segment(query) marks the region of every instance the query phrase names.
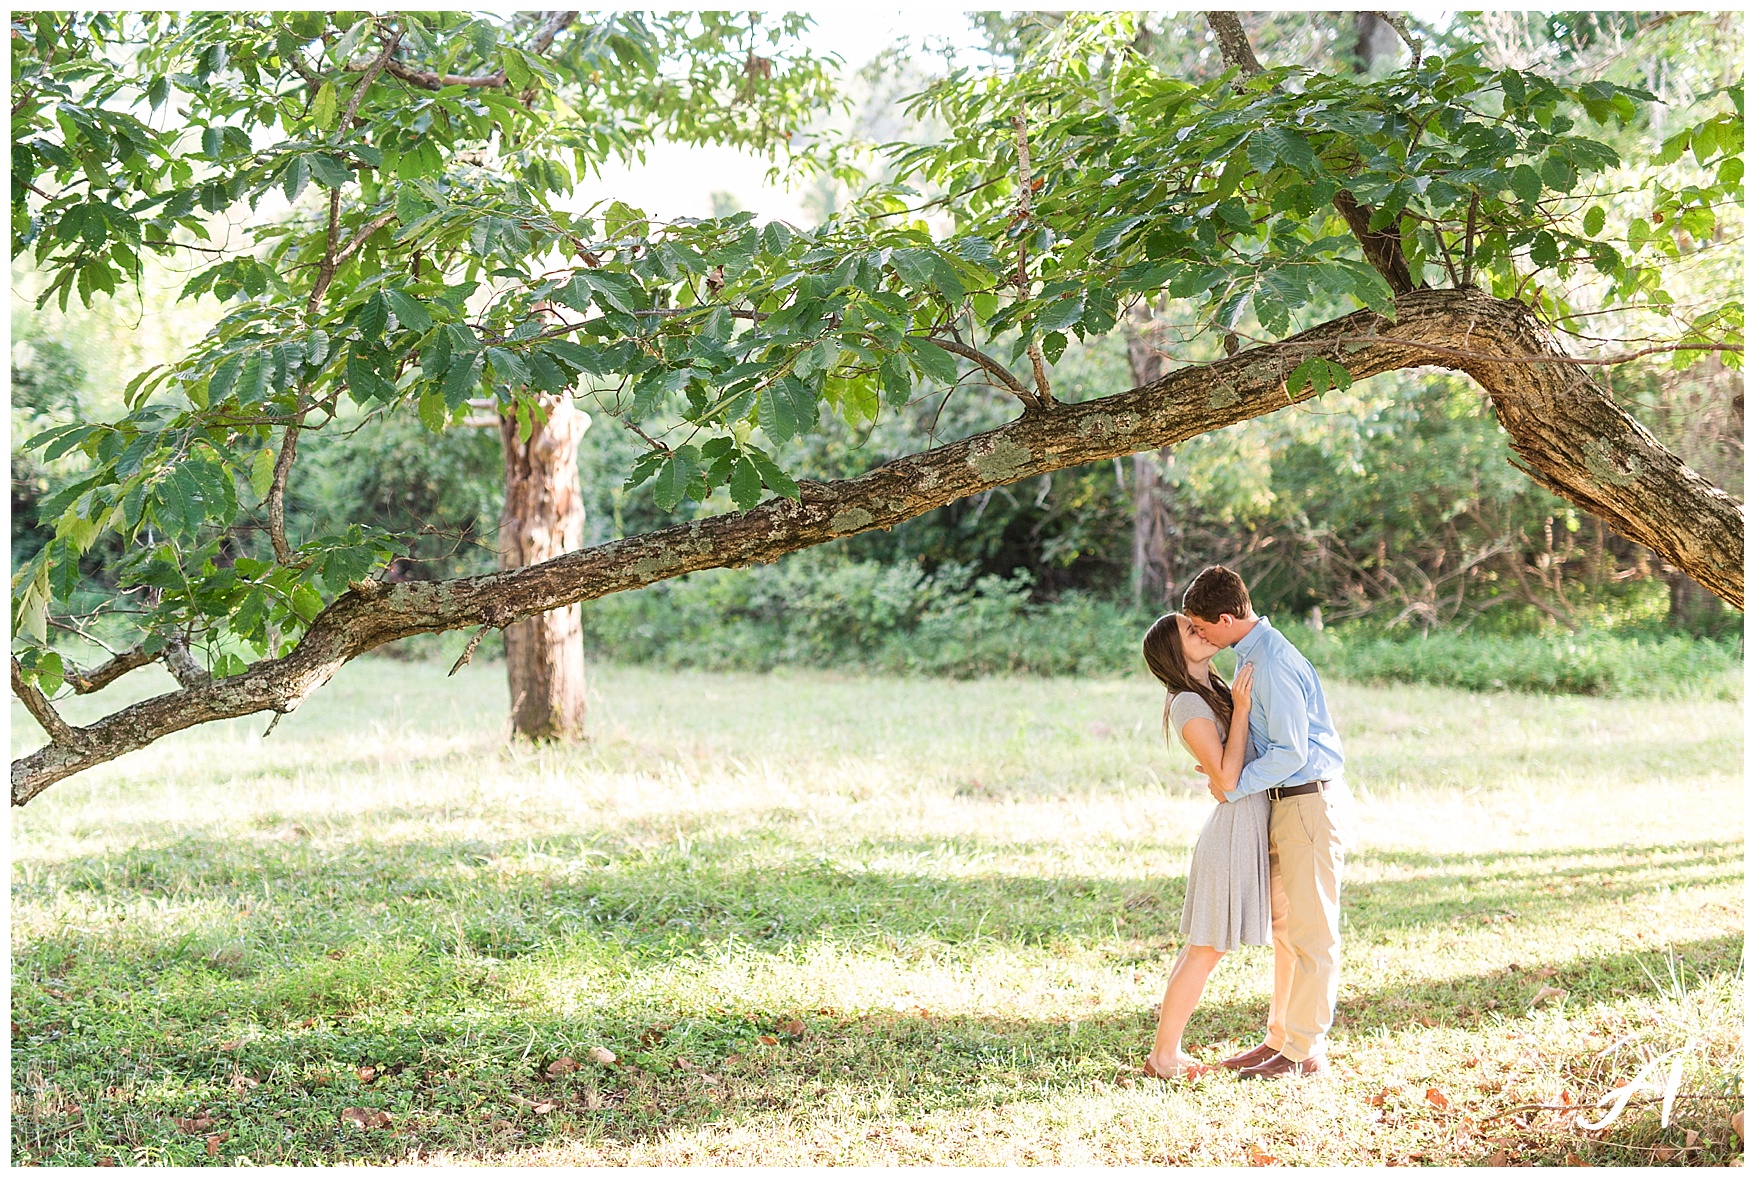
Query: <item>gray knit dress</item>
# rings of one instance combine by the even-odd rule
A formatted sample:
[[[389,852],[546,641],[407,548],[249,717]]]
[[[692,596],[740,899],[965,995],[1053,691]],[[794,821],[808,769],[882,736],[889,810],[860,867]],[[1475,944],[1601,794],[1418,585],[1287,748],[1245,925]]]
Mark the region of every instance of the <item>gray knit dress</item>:
[[[1268,852],[1269,799],[1264,791],[1216,805],[1199,834],[1191,858],[1180,932],[1186,943],[1208,945],[1225,952],[1241,944],[1264,945],[1272,944]],[[1215,724],[1222,743],[1227,734],[1206,701],[1192,691],[1176,694],[1170,705],[1170,725],[1186,748],[1181,729],[1192,719],[1202,716]]]

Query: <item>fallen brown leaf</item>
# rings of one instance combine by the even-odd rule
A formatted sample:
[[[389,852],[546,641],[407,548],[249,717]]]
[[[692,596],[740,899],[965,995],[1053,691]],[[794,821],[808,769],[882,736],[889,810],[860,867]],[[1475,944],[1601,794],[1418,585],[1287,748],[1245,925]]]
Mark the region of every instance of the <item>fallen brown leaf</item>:
[[[1537,978],[1546,979],[1554,977],[1558,974],[1559,970],[1554,967],[1541,967],[1530,972]]]
[[[698,1070],[697,1065],[695,1065],[685,1058],[678,1056],[672,1065],[677,1069],[687,1071],[694,1070]]]
[[[260,1086],[260,1081],[250,1076],[239,1073],[232,1078],[230,1085],[233,1090],[241,1093],[246,1092]]]
[[[1390,1088],[1384,1087],[1376,1094],[1368,1098],[1368,1104],[1376,1108],[1383,1108],[1392,1091]]]
[[[1569,1152],[1565,1155],[1564,1164],[1568,1166],[1590,1166],[1591,1164],[1574,1152]]]
[[[1278,1158],[1268,1153],[1260,1142],[1253,1142],[1249,1147],[1248,1151],[1249,1163],[1252,1167],[1273,1166],[1282,1164]]]
[[[230,1137],[228,1133],[211,1134],[206,1137],[205,1146],[206,1153],[210,1157],[218,1156],[221,1144]]]
[[[117,1161],[112,1158],[105,1156],[100,1156],[94,1164],[99,1167],[114,1167],[118,1165]]]
[[[1415,1017],[1413,1021],[1423,1027],[1429,1028],[1437,1026],[1437,1020],[1429,1016],[1423,1015]]]
[[[377,1077],[377,1071],[372,1065],[366,1065],[358,1068],[357,1073],[358,1079],[363,1083],[370,1083]]]
[[[1506,1150],[1502,1149],[1497,1149],[1488,1156],[1486,1164],[1490,1167],[1504,1167],[1509,1165],[1509,1156]]]
[[[1742,1110],[1739,1110],[1731,1116],[1730,1125],[1732,1130],[1740,1141],[1744,1141],[1744,1116]]]
[[[173,1122],[180,1131],[187,1134],[194,1134],[203,1133],[212,1128],[214,1123],[211,1117],[205,1114],[201,1114],[190,1118],[173,1117]]]
[[[1440,1110],[1447,1109],[1450,1104],[1450,1100],[1442,1090],[1436,1087],[1429,1087],[1425,1093],[1426,1102]]]
[[[1666,1145],[1660,1145],[1654,1152],[1654,1159],[1661,1162],[1670,1160],[1677,1152],[1673,1147]]]
[[[244,1045],[244,1040],[240,1039],[236,1039],[223,1042],[219,1044],[217,1050],[224,1052],[234,1052],[240,1050]]]
[[[666,1033],[670,1028],[670,1024],[657,1024],[646,1029],[639,1037],[640,1044],[644,1047],[650,1047],[661,1041]]]
[[[532,1106],[532,1111],[539,1115],[545,1115],[554,1112],[558,1105],[553,1102],[541,1102]]]
[[[616,1063],[617,1057],[614,1052],[602,1046],[597,1046],[590,1049],[588,1057],[592,1063],[603,1066],[607,1066]]]
[[[763,1034],[758,1036],[758,1041],[765,1045],[772,1046],[778,1044],[778,1039],[771,1035]]]
[[[355,1125],[363,1130],[388,1128],[393,1118],[385,1110],[350,1107],[343,1110],[340,1116],[341,1120]]]
[[[66,1000],[70,997],[64,992],[55,988],[43,987],[43,993],[58,1000]]]
[[[1685,1148],[1691,1149],[1695,1147],[1700,1138],[1700,1134],[1696,1130],[1689,1129],[1685,1131]]]
[[[794,1019],[781,1024],[778,1029],[784,1033],[796,1037],[802,1037],[806,1031],[806,1026],[802,1021]]]
[[[563,1056],[550,1063],[545,1070],[547,1075],[551,1079],[557,1079],[578,1070],[580,1066],[577,1061],[570,1057]]]
[[[1555,999],[1562,999],[1568,994],[1565,989],[1553,986],[1542,986],[1532,999],[1532,1006],[1541,1005],[1546,1002]]]

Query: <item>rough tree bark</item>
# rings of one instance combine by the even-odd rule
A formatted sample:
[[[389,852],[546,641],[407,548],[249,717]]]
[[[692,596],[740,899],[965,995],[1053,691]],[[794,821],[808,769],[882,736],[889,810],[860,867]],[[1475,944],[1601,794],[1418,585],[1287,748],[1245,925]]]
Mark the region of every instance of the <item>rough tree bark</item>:
[[[1031,410],[1009,424],[933,450],[898,458],[852,480],[801,483],[799,500],[782,499],[570,553],[530,567],[485,576],[433,582],[358,582],[318,616],[294,650],[230,678],[198,683],[121,709],[12,762],[12,797],[20,805],[61,779],[198,724],[265,711],[290,712],[350,659],[389,641],[418,633],[508,624],[552,609],[706,568],[770,562],[787,553],[873,528],[886,528],[973,493],[1056,470],[1159,448],[1308,399],[1309,390],[1288,391],[1285,378],[1300,361],[1315,353],[1343,365],[1358,379],[1405,367],[1438,366],[1466,372],[1486,389],[1520,466],[1541,484],[1591,512],[1626,537],[1653,549],[1738,608],[1743,606],[1744,519],[1741,505],[1702,479],[1617,405],[1581,365],[1566,356],[1526,306],[1473,290],[1422,290],[1400,296],[1394,323],[1365,310],[1209,365],[1179,369],[1143,387],[1083,403]]]
[[[1172,458],[1168,447],[1154,452],[1137,453],[1132,457],[1133,535],[1132,587],[1135,603],[1161,607],[1170,601],[1172,574],[1170,490],[1164,467]],[[1169,368],[1169,360],[1162,350],[1162,333],[1155,323],[1149,306],[1141,302],[1125,319],[1123,327],[1131,375],[1136,388],[1161,380]]]
[[[507,571],[536,565],[578,549],[583,541],[584,512],[577,463],[578,447],[590,420],[567,396],[547,394],[536,397],[547,415],[545,422],[533,423],[528,439],[520,443],[516,415],[500,414],[499,424],[504,460],[505,496],[499,531],[499,568]],[[531,739],[576,739],[583,731],[586,707],[585,673],[580,604],[576,602],[519,621],[504,629],[505,653],[513,734]]]

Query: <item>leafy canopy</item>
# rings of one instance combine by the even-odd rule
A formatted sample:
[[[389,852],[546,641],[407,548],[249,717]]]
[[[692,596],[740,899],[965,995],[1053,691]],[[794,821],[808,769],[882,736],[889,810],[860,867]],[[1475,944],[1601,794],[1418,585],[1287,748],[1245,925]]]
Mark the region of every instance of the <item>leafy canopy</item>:
[[[1663,261],[1686,235],[1710,236],[1723,206],[1741,201],[1742,88],[1729,90],[1729,109],[1670,138],[1659,160],[1694,154],[1693,179],[1655,192],[1650,214],[1611,234],[1597,190],[1620,161],[1606,130],[1643,120],[1651,95],[1605,82],[1566,85],[1530,72],[1487,69],[1466,49],[1371,82],[1284,69],[1196,84],[1165,76],[1131,51],[1130,16],[1071,17],[1008,74],[958,71],[912,98],[911,113],[949,128],[943,141],[888,149],[890,175],[821,227],[756,222],[753,215],[660,221],[617,201],[580,213],[563,199],[587,170],[658,135],[769,146],[831,97],[819,60],[769,47],[801,28],[792,17],[770,27],[719,16],[617,17],[565,31],[546,55],[528,48],[543,29],[444,15],[367,18],[313,14],[18,18],[14,40],[14,243],[54,277],[45,298],[107,294],[137,266],[139,251],[207,241],[216,217],[276,193],[292,204],[193,276],[184,295],[222,299],[227,313],[191,355],[133,379],[123,420],[61,427],[31,439],[48,460],[76,454],[86,471],[44,506],[58,536],[14,582],[27,665],[52,686],[61,668],[46,651],[46,616],[71,595],[79,556],[107,529],[141,540],[123,573],[154,602],[136,624],[155,641],[179,627],[208,644],[218,674],[242,670],[245,653],[276,654],[337,594],[391,556],[397,537],[347,526],[306,540],[288,562],[262,549],[228,560],[220,539],[260,521],[275,478],[274,427],[320,428],[344,412],[407,413],[442,431],[487,397],[532,429],[542,394],[582,388],[645,445],[631,472],[667,511],[725,490],[737,508],[796,491],[783,448],[831,412],[862,428],[925,386],[997,381],[1029,403],[1050,391],[1010,371],[1026,355],[1053,364],[1073,337],[1103,335],[1134,300],[1164,294],[1197,301],[1218,330],[1285,336],[1303,314],[1353,304],[1395,316],[1384,258],[1367,259],[1336,202],[1352,202],[1420,285],[1470,282],[1565,317],[1570,289],[1663,304]],[[1698,313],[1682,342],[1740,341],[1742,306],[1733,297]],[[1290,374],[1295,386],[1345,387],[1343,366],[1314,359]]]

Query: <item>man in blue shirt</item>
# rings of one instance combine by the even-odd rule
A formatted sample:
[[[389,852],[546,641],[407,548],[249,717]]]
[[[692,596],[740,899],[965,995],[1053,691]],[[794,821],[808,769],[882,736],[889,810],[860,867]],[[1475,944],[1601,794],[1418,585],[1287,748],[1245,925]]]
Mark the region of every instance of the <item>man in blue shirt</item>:
[[[1340,947],[1339,908],[1341,871],[1352,824],[1352,802],[1343,779],[1344,758],[1320,682],[1307,658],[1253,609],[1246,586],[1232,569],[1216,565],[1201,571],[1184,593],[1183,612],[1206,641],[1236,650],[1239,662],[1254,666],[1254,685],[1248,725],[1252,759],[1242,771],[1235,789],[1218,795],[1224,802],[1265,789],[1272,800],[1269,824],[1269,856],[1275,976],[1265,1041],[1250,1051],[1221,1062],[1247,1079],[1325,1074],[1326,1035],[1333,1021],[1338,987]]]

